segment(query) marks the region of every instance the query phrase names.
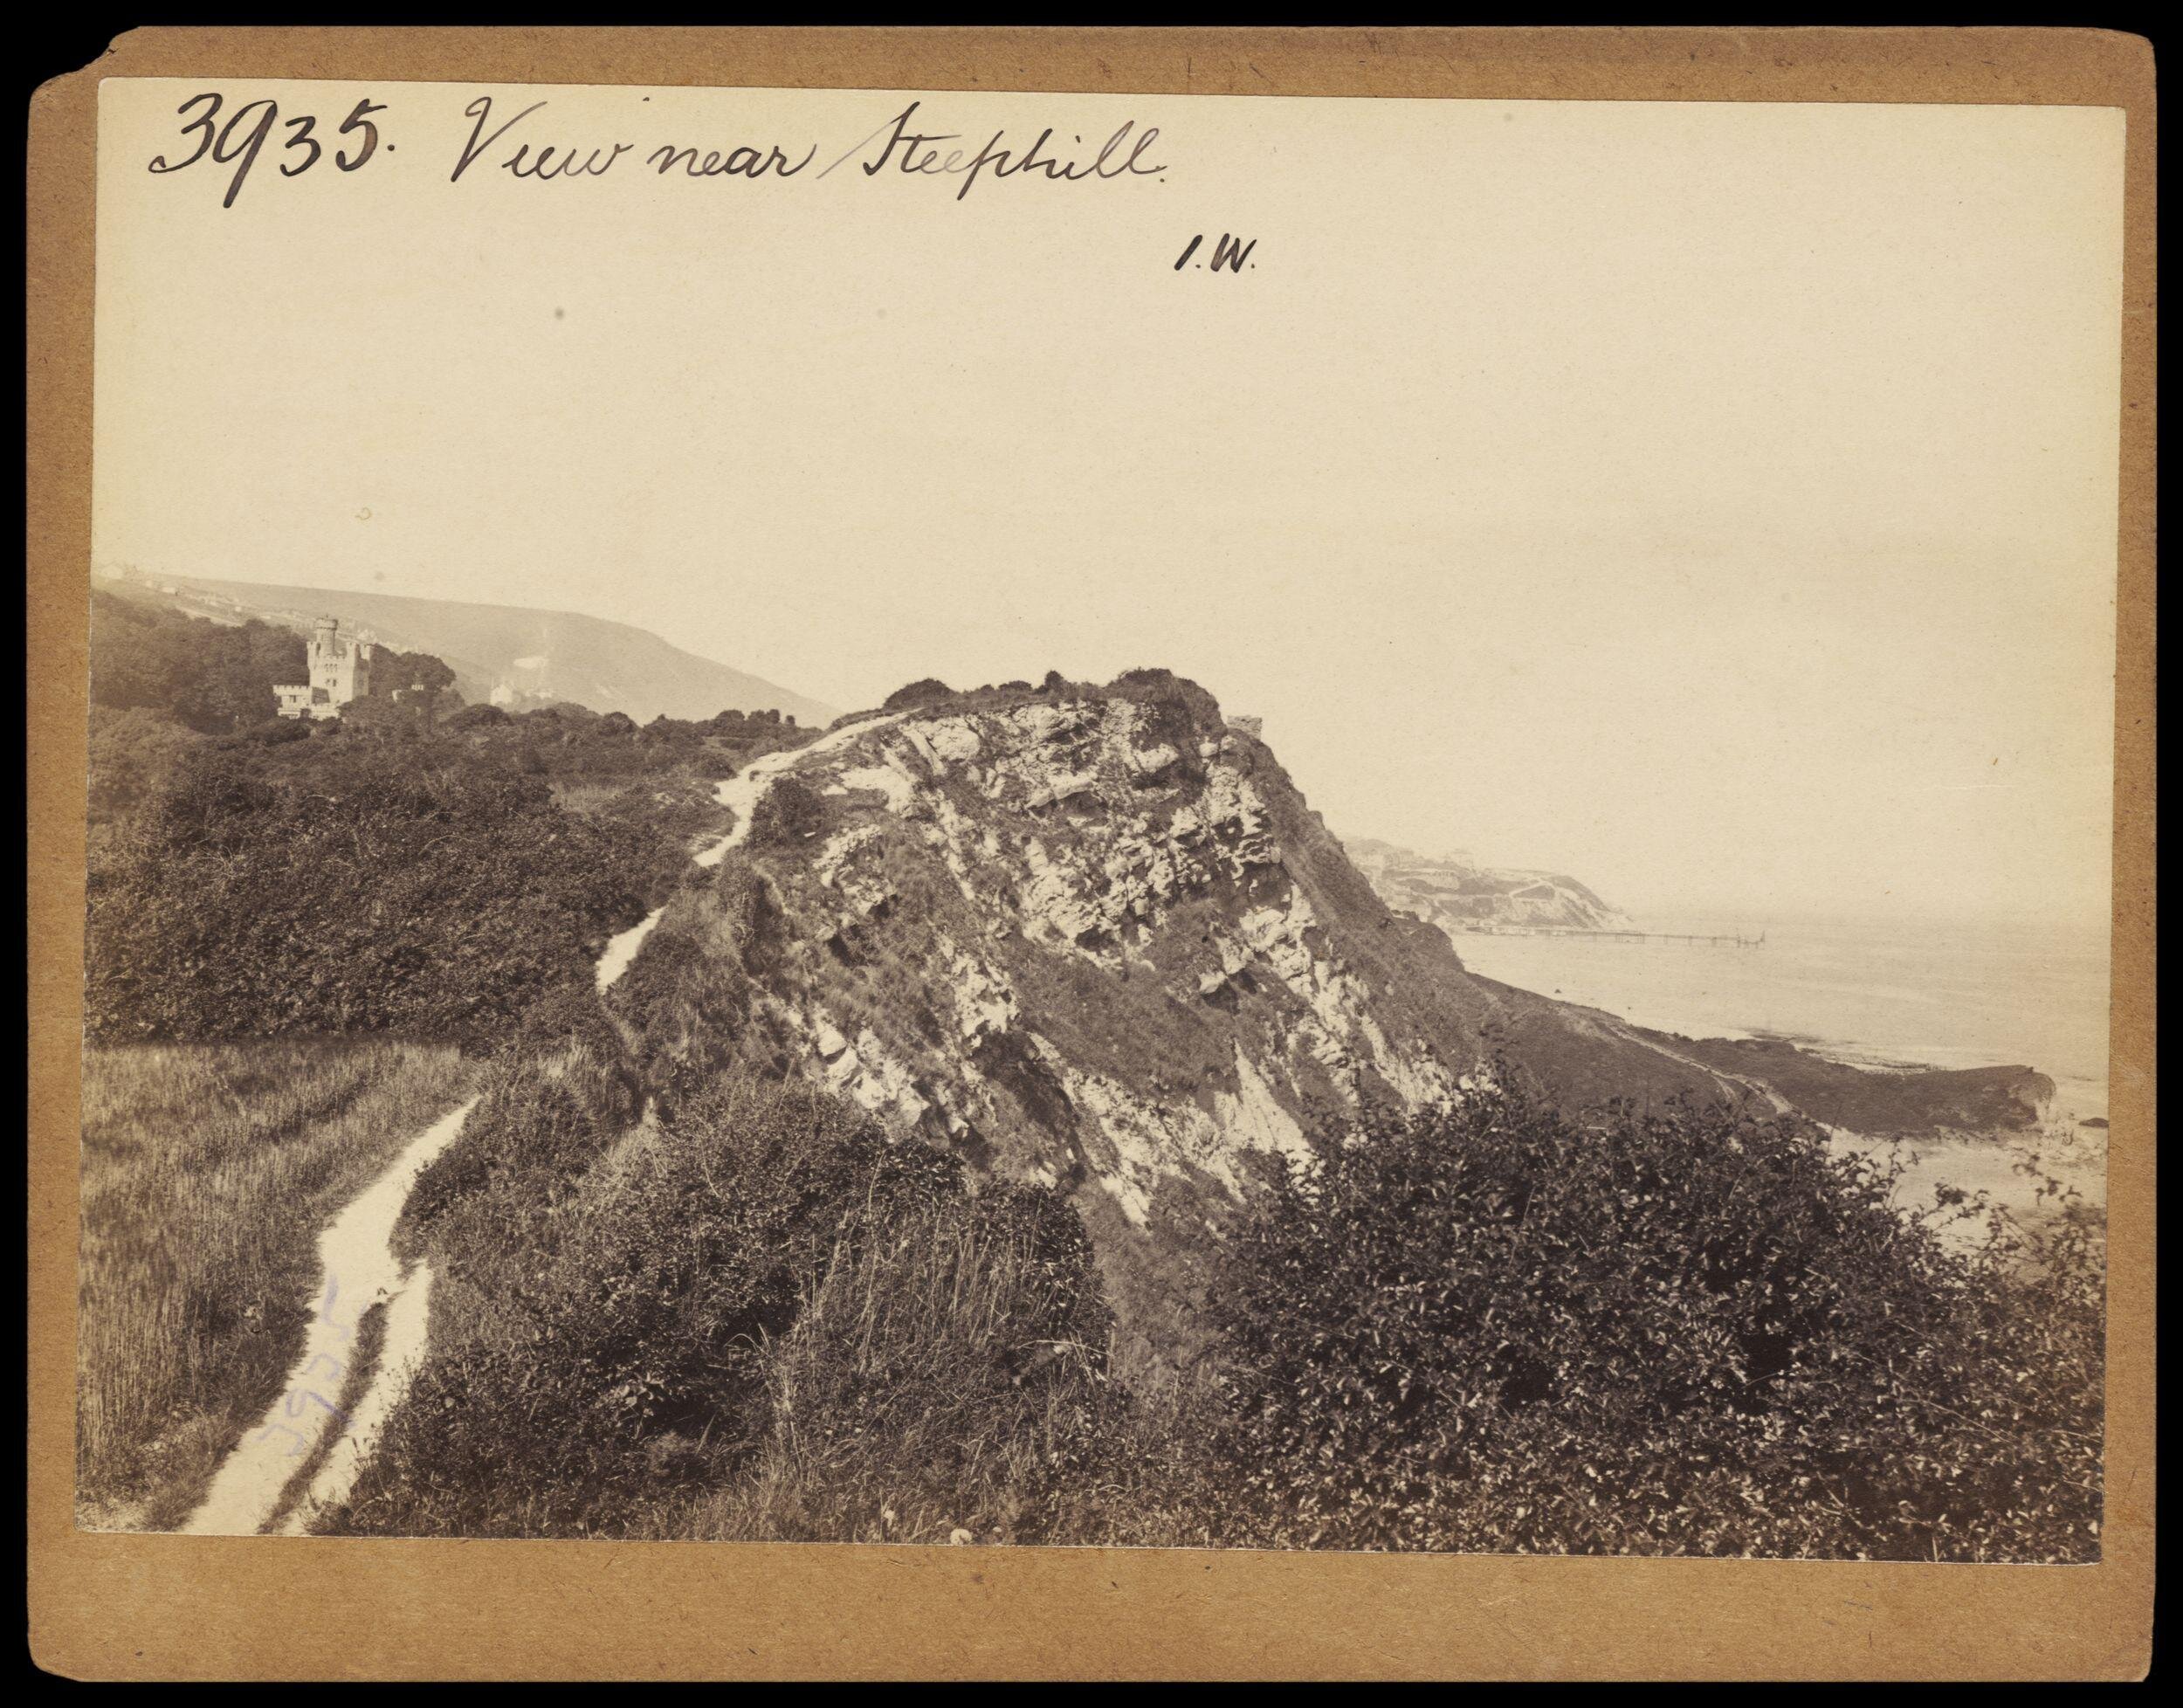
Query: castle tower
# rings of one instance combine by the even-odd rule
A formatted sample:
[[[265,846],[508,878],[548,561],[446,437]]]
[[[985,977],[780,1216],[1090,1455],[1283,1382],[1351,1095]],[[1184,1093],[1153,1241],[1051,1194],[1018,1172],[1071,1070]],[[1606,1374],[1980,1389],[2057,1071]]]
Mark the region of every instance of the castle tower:
[[[338,633],[338,619],[330,616],[322,616],[315,621],[308,647],[309,678],[313,707],[330,707],[339,703],[341,671],[341,652]],[[313,715],[331,715],[315,711]]]
[[[306,646],[309,680],[304,685],[275,688],[280,716],[337,717],[339,706],[369,693],[371,667],[377,650],[375,642],[360,636],[343,641],[336,616],[322,616],[314,620]]]

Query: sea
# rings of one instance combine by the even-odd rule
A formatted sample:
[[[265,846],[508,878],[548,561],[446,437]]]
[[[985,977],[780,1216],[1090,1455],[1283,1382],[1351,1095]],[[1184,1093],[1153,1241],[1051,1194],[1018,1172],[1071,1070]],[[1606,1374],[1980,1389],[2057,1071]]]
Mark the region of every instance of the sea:
[[[1754,947],[1581,935],[1456,933],[1456,947],[1471,970],[1508,984],[1607,1010],[1641,1025],[1693,1037],[1782,1037],[1824,1057],[1861,1065],[1960,1068],[2020,1064],[2048,1074],[2058,1088],[2048,1120],[2072,1125],[2107,1116],[2110,947],[2106,931],[2016,920],[1660,918],[1637,920],[1643,932],[1765,939]]]

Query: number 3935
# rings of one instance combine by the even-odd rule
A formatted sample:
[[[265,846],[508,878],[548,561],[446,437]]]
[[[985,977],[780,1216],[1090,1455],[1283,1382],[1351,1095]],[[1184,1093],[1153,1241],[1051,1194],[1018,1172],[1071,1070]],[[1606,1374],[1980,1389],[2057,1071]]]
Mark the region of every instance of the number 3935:
[[[362,99],[326,142],[320,140],[316,115],[302,114],[282,119],[275,101],[265,98],[237,107],[222,123],[223,97],[210,92],[191,97],[176,110],[186,120],[182,134],[196,138],[194,150],[171,163],[164,154],[153,158],[148,169],[155,175],[179,171],[206,160],[235,168],[220,205],[231,207],[260,154],[279,127],[288,133],[275,148],[281,176],[294,178],[313,168],[328,151],[341,172],[355,172],[370,159],[380,145],[379,131],[368,115],[387,111],[385,105]]]

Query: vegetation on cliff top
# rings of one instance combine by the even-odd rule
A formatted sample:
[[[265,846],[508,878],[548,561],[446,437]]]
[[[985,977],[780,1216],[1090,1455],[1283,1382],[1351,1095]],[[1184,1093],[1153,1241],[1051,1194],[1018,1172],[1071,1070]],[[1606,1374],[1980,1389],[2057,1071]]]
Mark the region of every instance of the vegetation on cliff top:
[[[91,605],[92,704],[115,711],[138,709],[161,713],[200,733],[226,733],[272,720],[277,713],[273,685],[304,681],[307,666],[305,640],[293,631],[254,621],[231,627],[95,590]]]
[[[245,749],[198,754],[90,875],[86,1029],[99,1039],[194,1039],[383,1031],[450,1038],[482,1037],[542,991],[589,981],[597,947],[644,911],[614,840],[593,822],[557,808],[544,780],[458,765],[419,765],[398,749],[309,741],[263,758]]]
[[[685,872],[692,839],[722,825],[712,788],[754,755],[805,738],[790,725],[730,711],[702,724],[659,720],[640,729],[625,719],[548,709],[514,717],[476,707],[436,726],[374,700],[321,724],[269,720],[243,734],[210,740],[150,710],[94,708],[86,956],[86,1030],[95,1040],[177,1041],[385,1031],[479,1042],[504,1036],[527,1004],[554,991],[588,986],[599,947],[664,897]]]

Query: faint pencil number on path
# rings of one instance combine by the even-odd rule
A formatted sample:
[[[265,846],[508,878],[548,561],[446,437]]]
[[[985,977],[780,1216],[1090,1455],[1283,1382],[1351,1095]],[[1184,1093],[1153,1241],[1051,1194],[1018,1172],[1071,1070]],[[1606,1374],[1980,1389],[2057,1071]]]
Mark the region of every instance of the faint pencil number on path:
[[[1209,260],[1195,259],[1204,240],[1202,234],[1193,235],[1174,264],[1174,270],[1179,272],[1189,267],[1239,272],[1248,266],[1255,270],[1255,263],[1250,259],[1257,239],[1242,240],[1223,232],[1214,244]]]

